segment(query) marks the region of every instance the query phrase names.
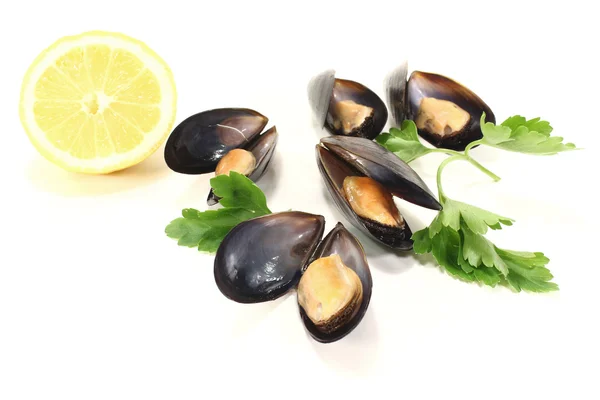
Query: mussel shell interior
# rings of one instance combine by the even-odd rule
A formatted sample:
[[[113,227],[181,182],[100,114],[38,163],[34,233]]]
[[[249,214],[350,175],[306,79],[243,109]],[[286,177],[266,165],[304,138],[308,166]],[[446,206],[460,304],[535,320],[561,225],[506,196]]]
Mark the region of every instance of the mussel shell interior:
[[[274,154],[278,139],[278,133],[275,126],[274,126],[254,139],[245,149],[252,152],[256,160],[256,167],[249,176],[252,181],[257,182],[264,174]],[[212,187],[207,198],[207,204],[210,206],[216,205],[220,199],[214,193]]]
[[[325,221],[323,216],[301,212],[281,212],[251,219],[240,223],[227,234],[220,245],[215,256],[214,267],[214,276],[218,288],[227,298],[240,303],[255,303],[273,300],[283,295],[297,284],[301,276],[301,272],[323,236]]]
[[[358,311],[355,316],[342,327],[331,333],[325,333],[317,329],[315,325],[306,314],[304,310],[299,306],[301,318],[309,334],[316,340],[323,343],[330,343],[341,339],[354,330],[362,320],[368,308],[370,302],[372,291],[372,279],[370,270],[364,250],[358,239],[347,230],[342,223],[338,222],[334,228],[330,231],[320,244],[311,258],[311,262],[319,258],[329,256],[333,254],[338,254],[345,265],[353,270],[359,276],[363,289],[363,293],[362,302]]]
[[[486,122],[495,122],[495,117],[489,106],[477,95],[469,89],[457,82],[442,75],[418,71],[414,71],[408,80],[406,98],[406,118],[416,121],[422,99],[428,97],[452,102],[470,114],[470,119],[466,126],[458,133],[447,136],[440,136],[419,128],[419,135],[436,147],[442,147],[462,151],[469,143],[482,138],[480,120],[482,113],[486,112]]]
[[[221,108],[202,112],[189,117],[180,123],[172,132],[167,141],[164,155],[166,163],[173,171],[188,174],[200,174],[214,172],[218,161],[232,149],[243,147],[250,143],[255,136],[262,132],[268,121],[267,117],[253,110],[242,108]]]
[[[383,130],[388,118],[388,112],[385,104],[377,94],[365,86],[355,81],[340,79],[335,79],[334,85],[331,93],[331,97],[326,119],[325,126],[329,132],[335,135],[347,135],[341,126],[337,129],[334,125],[335,121],[341,119],[341,116],[336,113],[335,104],[344,101],[352,101],[358,104],[372,108],[373,112],[372,122],[366,129],[362,129],[355,134],[351,134],[351,136],[358,136],[373,140]]]
[[[429,209],[440,210],[442,207],[430,190],[420,177],[410,166],[395,155],[377,143],[363,138],[342,136],[332,136],[321,139],[321,143],[328,149],[363,174],[377,181],[394,195],[412,203]]]
[[[356,214],[344,196],[342,189],[344,179],[348,176],[365,176],[361,172],[355,169],[349,164],[322,146],[316,145],[316,152],[317,163],[327,189],[339,210],[343,213],[350,223],[366,234],[373,237],[382,243],[390,247],[401,250],[409,250],[413,248],[412,234],[409,226],[406,220],[403,228],[397,228],[385,227],[385,229],[380,229],[384,226],[371,221],[367,221]]]

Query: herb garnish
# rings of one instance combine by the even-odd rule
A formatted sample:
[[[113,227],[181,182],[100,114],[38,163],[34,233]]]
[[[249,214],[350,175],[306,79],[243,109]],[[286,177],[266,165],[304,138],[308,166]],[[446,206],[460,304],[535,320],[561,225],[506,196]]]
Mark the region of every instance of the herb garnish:
[[[199,211],[191,208],[184,209],[181,217],[174,220],[166,227],[165,232],[169,238],[177,239],[180,246],[191,247],[197,247],[200,252],[215,253],[223,239],[231,229],[243,221],[271,213],[267,205],[265,195],[255,183],[245,176],[233,171],[228,175],[216,176],[210,180],[210,184],[216,196],[220,197],[220,204],[224,207],[216,210]]]
[[[496,181],[501,179],[470,156],[469,152],[474,146],[485,145],[505,150],[527,154],[548,155],[575,149],[575,144],[562,142],[564,138],[551,136],[552,128],[549,123],[538,118],[528,120],[521,116],[512,116],[499,125],[485,122],[485,113],[480,119],[483,138],[469,144],[463,152],[439,148],[428,148],[420,142],[414,122],[409,120],[404,121],[400,129],[392,128],[389,133],[382,133],[376,138],[377,142],[408,163],[429,153],[443,153],[451,155],[439,165],[437,172],[437,183],[439,200],[443,208],[428,227],[413,234],[414,250],[417,254],[432,253],[438,264],[451,275],[465,281],[482,283],[493,287],[499,284],[508,285],[516,291],[546,292],[558,290],[558,285],[550,280],[554,277],[546,267],[550,260],[540,252],[524,252],[507,250],[497,247],[484,236],[489,229],[502,229],[502,225],[509,226],[515,221],[474,206],[451,199],[444,193],[441,182],[442,171],[450,163],[457,160],[466,160]]]

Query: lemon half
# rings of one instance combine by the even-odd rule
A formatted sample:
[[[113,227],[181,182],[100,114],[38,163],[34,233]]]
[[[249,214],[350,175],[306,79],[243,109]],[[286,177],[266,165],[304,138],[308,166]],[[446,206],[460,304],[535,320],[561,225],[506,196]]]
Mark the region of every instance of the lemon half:
[[[36,58],[28,70],[23,81],[20,102],[20,116],[22,124],[32,143],[42,155],[52,162],[70,171],[100,174],[120,170],[141,162],[159,148],[170,132],[175,120],[177,95],[173,75],[167,64],[144,43],[120,33],[94,31],[59,39]]]

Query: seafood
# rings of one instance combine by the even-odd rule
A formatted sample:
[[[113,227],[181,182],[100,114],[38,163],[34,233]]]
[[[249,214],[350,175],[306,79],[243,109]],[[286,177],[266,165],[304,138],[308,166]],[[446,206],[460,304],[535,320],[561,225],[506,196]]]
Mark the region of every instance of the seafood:
[[[254,110],[243,108],[221,108],[206,111],[190,116],[175,127],[167,140],[164,155],[165,161],[169,168],[176,172],[186,174],[202,174],[216,172],[216,174],[228,173],[232,170],[244,174],[256,182],[264,173],[271,160],[275,150],[278,138],[278,134],[275,126],[261,134],[268,122],[268,118]],[[215,205],[219,199],[210,191],[207,201],[208,205]]]
[[[494,114],[490,108],[482,99],[469,89],[454,80],[438,74],[417,71],[413,71],[407,80],[408,70],[407,64],[403,63],[389,74],[387,79],[386,88],[387,101],[394,124],[399,127],[405,119],[413,120],[417,127],[419,135],[434,146],[463,151],[469,143],[482,138],[480,120],[482,113],[486,112],[486,122],[496,122]]]
[[[328,343],[338,340],[350,333],[361,321],[369,305],[372,288],[371,274],[362,245],[340,222],[321,240],[324,232],[325,220],[323,216],[295,211],[271,214],[242,222],[229,232],[217,250],[214,265],[214,274],[216,285],[225,297],[238,303],[256,303],[274,300],[296,288],[300,315],[306,329],[313,338],[319,342]]]
[[[316,146],[316,157],[318,166],[327,188],[335,203],[352,224],[380,242],[390,247],[402,250],[411,250],[413,245],[411,229],[394,202],[392,196],[398,197],[417,205],[435,210],[443,208],[416,172],[392,153],[375,142],[364,138],[335,136],[321,138],[320,144]]]
[[[336,135],[362,137],[373,139],[383,130],[388,118],[388,112],[383,100],[367,87],[355,81],[336,78],[334,71],[325,71],[312,79],[308,86],[309,101],[319,124],[327,129],[331,134]]]

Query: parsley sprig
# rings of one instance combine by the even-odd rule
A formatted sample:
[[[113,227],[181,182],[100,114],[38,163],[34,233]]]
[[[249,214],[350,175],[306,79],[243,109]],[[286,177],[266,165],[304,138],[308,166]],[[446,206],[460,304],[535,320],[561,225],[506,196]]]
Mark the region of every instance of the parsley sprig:
[[[214,192],[220,199],[220,204],[224,207],[215,210],[199,211],[192,208],[183,209],[181,217],[174,220],[166,227],[165,232],[169,238],[177,239],[180,246],[191,247],[197,247],[200,252],[215,253],[223,239],[231,229],[243,221],[272,213],[268,208],[265,196],[258,186],[244,175],[233,171],[228,175],[220,175],[210,179],[210,184]]]
[[[514,220],[450,198],[445,193],[442,186],[442,172],[449,163],[459,160],[467,161],[496,181],[501,180],[498,176],[476,161],[469,153],[472,148],[479,145],[485,145],[508,151],[538,155],[551,155],[575,149],[575,145],[571,143],[563,143],[563,137],[551,136],[552,128],[549,123],[538,118],[529,120],[519,115],[509,118],[499,125],[485,121],[485,113],[481,118],[482,139],[470,143],[463,153],[447,149],[426,147],[420,142],[414,122],[409,120],[403,122],[400,129],[393,128],[387,133],[382,133],[376,138],[377,142],[391,151],[407,163],[430,153],[444,153],[450,155],[439,166],[437,172],[437,183],[439,200],[443,208],[428,227],[413,234],[414,250],[417,254],[431,253],[441,267],[451,275],[466,282],[476,282],[494,287],[500,284],[510,286],[514,291],[546,292],[558,290],[558,285],[551,281],[554,277],[546,267],[549,260],[543,253],[515,251],[499,248],[485,237],[489,229],[499,230],[504,226],[511,226]]]

